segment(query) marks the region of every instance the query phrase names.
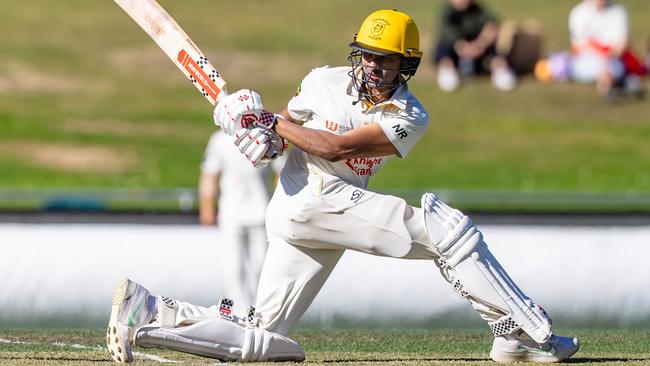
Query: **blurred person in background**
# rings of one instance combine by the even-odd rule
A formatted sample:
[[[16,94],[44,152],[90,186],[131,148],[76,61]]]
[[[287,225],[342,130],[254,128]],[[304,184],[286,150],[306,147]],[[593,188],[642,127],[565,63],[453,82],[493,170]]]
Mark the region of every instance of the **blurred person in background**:
[[[643,91],[640,77],[646,73],[645,67],[631,51],[629,45],[629,24],[627,12],[624,6],[611,0],[583,0],[572,9],[569,18],[569,24],[572,58],[571,66],[573,78],[580,82],[595,82],[597,90],[610,98],[615,97],[622,91],[626,91],[634,95],[642,95]]]
[[[442,6],[440,25],[434,58],[437,69],[437,81],[440,88],[445,91],[454,91],[460,86],[462,76],[468,76],[476,74],[491,74],[491,81],[495,88],[504,91],[510,91],[516,87],[517,81],[505,58],[497,53],[496,46],[497,37],[499,32],[499,23],[495,17],[476,1],[472,0],[450,0]]]
[[[225,296],[242,300],[242,305],[251,305],[254,301],[259,277],[267,248],[267,241],[265,225],[265,212],[277,175],[281,169],[285,159],[275,159],[271,165],[259,169],[252,166],[233,143],[232,138],[220,130],[212,134],[206,148],[201,166],[199,185],[199,220],[201,225],[210,226],[219,226],[221,242],[217,243],[220,247],[222,282],[225,288]]]
[[[572,8],[569,17],[569,25],[571,48],[570,52],[561,52],[553,54],[547,59],[541,61],[536,67],[535,73],[538,79],[544,81],[561,81],[572,80],[583,83],[594,83],[598,92],[605,96],[607,101],[617,101],[621,96],[629,95],[641,98],[645,95],[641,77],[647,74],[647,67],[631,50],[629,38],[629,23],[627,11],[624,6],[609,0],[583,0]]]

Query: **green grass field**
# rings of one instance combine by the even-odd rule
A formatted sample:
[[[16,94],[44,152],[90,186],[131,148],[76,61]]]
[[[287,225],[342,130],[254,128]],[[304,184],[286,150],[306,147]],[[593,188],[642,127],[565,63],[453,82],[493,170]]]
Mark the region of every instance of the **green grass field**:
[[[491,345],[491,335],[485,330],[303,330],[295,331],[292,336],[305,347],[307,355],[305,364],[322,365],[334,364],[415,365],[472,365],[493,364],[488,355]],[[23,365],[93,365],[106,364],[111,361],[103,342],[104,330],[0,330],[0,364],[8,366]],[[577,330],[568,331],[581,339],[581,349],[570,362],[575,363],[604,365],[650,365],[650,331],[610,330]],[[154,357],[161,357],[166,360],[195,365],[215,365],[215,360],[161,350],[135,348],[137,364],[157,364],[161,362]]]
[[[380,6],[400,8],[412,14],[419,25],[426,57],[411,87],[432,114],[429,132],[404,162],[391,161],[372,183],[374,189],[415,189],[442,188],[530,192],[650,192],[650,107],[647,101],[605,105],[589,85],[543,85],[527,77],[515,93],[496,93],[486,80],[479,80],[451,95],[437,90],[429,56],[435,34],[436,12],[441,1],[343,1],[252,0],[247,2],[198,0],[178,1],[160,0],[229,81],[231,91],[245,86],[260,91],[270,109],[279,109],[285,104],[302,77],[315,65],[345,65],[350,38],[365,15]],[[39,188],[138,187],[155,188],[195,186],[202,152],[213,127],[210,107],[147,36],[111,1],[70,0],[66,1],[32,0],[21,3],[0,1],[0,188]],[[551,7],[544,1],[494,0],[485,2],[504,19],[536,18],[544,24],[547,52],[567,49],[566,17],[575,0],[554,0]],[[650,1],[628,0],[634,44],[638,50],[645,50]]]

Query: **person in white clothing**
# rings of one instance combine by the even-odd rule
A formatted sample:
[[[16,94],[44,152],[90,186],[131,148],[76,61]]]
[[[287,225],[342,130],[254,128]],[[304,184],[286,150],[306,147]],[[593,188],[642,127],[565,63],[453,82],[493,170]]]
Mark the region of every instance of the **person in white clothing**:
[[[624,87],[633,94],[638,94],[642,92],[642,86],[639,77],[646,72],[645,68],[629,48],[629,24],[627,12],[624,6],[609,0],[583,0],[572,9],[569,16],[569,26],[572,58],[570,67],[572,78],[578,82],[595,83],[598,91],[605,95],[617,92]]]
[[[153,295],[144,287],[128,279],[123,280],[115,291],[107,335],[108,347],[114,360],[125,363],[132,360],[131,345],[167,348],[232,361],[303,361],[305,356],[301,346],[287,336],[309,306],[346,250],[354,250],[374,255],[408,259],[425,259],[436,265],[460,296],[468,300],[488,324],[495,337],[490,356],[500,362],[523,361],[556,362],[568,358],[578,350],[578,339],[553,335],[549,316],[518,288],[490,252],[478,229],[467,216],[445,204],[430,192],[422,196],[422,208],[412,206],[400,198],[367,190],[369,180],[392,155],[404,159],[426,130],[430,116],[408,88],[406,83],[416,72],[422,56],[419,46],[419,31],[410,16],[397,10],[380,10],[370,14],[363,22],[352,43],[349,59],[352,67],[325,67],[314,69],[303,80],[299,89],[286,108],[275,116],[264,111],[258,93],[244,89],[226,97],[215,108],[214,119],[225,132],[234,136],[236,145],[253,165],[263,165],[284,152],[284,138],[294,145],[267,210],[266,221],[269,247],[260,279],[255,307],[242,317],[232,315],[232,301],[223,301],[208,308]]]
[[[540,60],[535,67],[535,75],[537,79],[544,82],[573,80],[578,82],[595,84],[597,91],[604,96],[606,101],[618,101],[626,95],[642,99],[645,95],[645,89],[641,78],[648,73],[647,67],[631,48],[629,37],[629,21],[626,7],[611,0],[582,0],[572,8],[569,17],[569,24],[571,51],[553,53],[546,59]]]
[[[265,214],[271,192],[283,163],[286,159],[276,159],[269,167],[259,168],[252,167],[234,145],[230,136],[219,130],[212,134],[205,151],[203,160],[200,168],[201,172],[199,182],[199,223],[206,226],[218,226],[221,241],[216,244],[219,245],[221,282],[225,289],[224,297],[237,299],[242,305],[252,305],[255,298],[257,284],[267,247],[267,240],[265,228]],[[215,204],[218,197],[218,205]]]

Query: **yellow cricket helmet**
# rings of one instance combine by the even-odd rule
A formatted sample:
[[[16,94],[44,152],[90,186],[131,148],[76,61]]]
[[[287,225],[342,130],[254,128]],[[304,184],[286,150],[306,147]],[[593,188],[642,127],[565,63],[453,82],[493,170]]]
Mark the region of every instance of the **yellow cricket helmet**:
[[[349,46],[380,54],[386,54],[397,53],[401,54],[405,57],[413,57],[422,58],[422,53],[419,49],[419,32],[417,26],[410,16],[402,12],[395,10],[379,10],[372,13],[365,19],[356,35],[355,39]]]
[[[372,13],[363,21],[350,46],[354,49],[381,55],[394,54],[401,54],[404,58],[402,73],[412,76],[416,71],[423,54],[419,47],[419,31],[415,23],[410,16],[397,10],[379,10]]]

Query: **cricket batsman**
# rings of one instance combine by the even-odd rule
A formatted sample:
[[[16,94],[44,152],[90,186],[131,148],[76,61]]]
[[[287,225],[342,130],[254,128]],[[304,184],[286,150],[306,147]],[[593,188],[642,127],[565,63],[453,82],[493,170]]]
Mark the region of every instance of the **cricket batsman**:
[[[550,318],[544,310],[521,291],[490,252],[479,230],[465,214],[447,205],[430,192],[421,197],[421,208],[411,206],[400,198],[367,190],[369,180],[392,155],[403,159],[426,131],[429,117],[423,106],[407,88],[407,82],[416,72],[422,56],[417,26],[408,14],[395,10],[380,10],[370,14],[362,23],[350,46],[350,67],[323,67],[311,70],[285,109],[275,115],[265,112],[259,94],[249,90],[241,90],[222,99],[215,109],[214,118],[254,166],[264,165],[284,152],[286,140],[294,145],[267,210],[266,221],[269,246],[261,274],[256,302],[246,314],[233,315],[233,301],[225,298],[212,307],[203,307],[150,293],[146,288],[128,279],[123,280],[115,291],[107,335],[108,349],[116,362],[132,362],[131,345],[166,348],[228,361],[303,361],[305,356],[301,346],[287,335],[309,306],[346,250],[354,250],[374,255],[408,259],[429,259],[461,297],[465,298],[487,323],[495,337],[490,355],[493,360],[500,362],[526,361],[555,362],[566,360],[579,349],[578,339],[553,335]]]

